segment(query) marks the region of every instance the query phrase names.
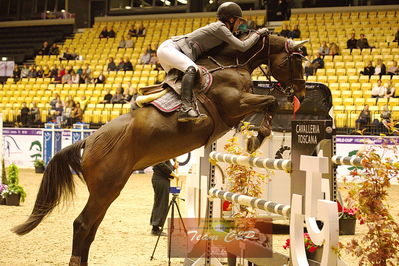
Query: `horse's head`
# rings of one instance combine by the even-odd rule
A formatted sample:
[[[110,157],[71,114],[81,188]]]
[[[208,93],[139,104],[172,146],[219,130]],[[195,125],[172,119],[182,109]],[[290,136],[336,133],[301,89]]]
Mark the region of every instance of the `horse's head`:
[[[306,90],[305,87],[304,73],[302,63],[304,57],[299,49],[308,41],[295,41],[281,37],[275,36],[269,36],[269,43],[270,49],[267,49],[269,54],[267,63],[269,67],[272,76],[277,79],[286,92],[290,93],[294,93],[298,98],[304,98]]]

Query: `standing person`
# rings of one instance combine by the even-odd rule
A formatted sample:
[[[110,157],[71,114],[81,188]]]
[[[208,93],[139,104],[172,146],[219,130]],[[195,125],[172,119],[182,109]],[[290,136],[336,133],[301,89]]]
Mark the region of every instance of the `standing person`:
[[[182,79],[182,91],[181,96],[182,104],[178,112],[178,122],[186,122],[192,120],[202,120],[207,117],[199,113],[196,109],[192,91],[199,77],[198,72],[198,67],[194,62],[200,55],[221,44],[224,42],[228,43],[241,52],[245,52],[255,44],[262,35],[268,33],[267,29],[263,28],[251,35],[245,40],[240,40],[233,35],[241,24],[246,21],[242,18],[242,10],[238,4],[231,2],[225,2],[217,9],[217,17],[219,21],[210,24],[185,35],[177,36],[163,42],[158,48],[157,53],[160,63],[166,72],[175,68],[185,73]]]
[[[154,191],[154,202],[150,222],[152,226],[151,234],[157,236],[160,234],[164,236],[167,235],[160,231],[162,226],[166,220],[168,212],[169,196],[170,180],[174,178],[174,174],[173,172],[178,166],[176,160],[174,165],[171,164],[170,160],[166,161],[153,166],[152,184]]]

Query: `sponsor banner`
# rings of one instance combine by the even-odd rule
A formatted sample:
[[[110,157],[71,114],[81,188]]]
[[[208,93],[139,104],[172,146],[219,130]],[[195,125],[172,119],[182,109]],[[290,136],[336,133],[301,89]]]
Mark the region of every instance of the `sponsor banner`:
[[[389,145],[398,145],[399,141],[399,137],[390,137],[386,136],[382,137],[374,136],[364,136],[336,135],[336,154],[342,156],[355,156],[358,151],[362,149],[367,145],[371,145],[366,143],[375,143],[377,146],[377,152],[380,151],[380,155],[382,155],[385,157],[393,157],[394,155],[392,150],[387,149],[383,150],[381,145],[384,141],[384,145],[387,144],[389,149]],[[349,180],[351,180],[349,173],[356,167],[342,165],[337,167],[337,177],[339,181],[344,177]],[[394,183],[398,183],[394,179]]]
[[[272,250],[272,220],[269,218],[243,218],[221,219],[217,218],[213,219],[205,218],[185,218],[181,219],[177,218],[172,219],[168,218],[168,234],[171,253],[171,257],[176,258],[199,258],[205,255],[215,258],[242,257],[247,258],[271,258],[273,253]]]
[[[5,164],[8,165],[14,163],[21,168],[34,168],[33,164],[34,160],[38,159],[42,159],[43,146],[42,141],[42,129],[31,129],[9,128],[3,128],[4,148],[4,154]]]

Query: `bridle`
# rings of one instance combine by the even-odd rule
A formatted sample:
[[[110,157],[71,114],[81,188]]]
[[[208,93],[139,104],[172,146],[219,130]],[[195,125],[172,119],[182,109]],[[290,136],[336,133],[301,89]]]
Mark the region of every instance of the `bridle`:
[[[272,90],[277,90],[291,100],[293,98],[295,90],[294,89],[294,83],[305,83],[305,80],[303,79],[294,78],[293,73],[293,67],[292,61],[296,55],[306,59],[300,51],[291,51],[289,48],[290,40],[286,40],[285,45],[285,50],[287,53],[287,58],[283,62],[283,63],[288,60],[288,70],[290,74],[289,80],[287,82],[283,82],[273,83],[271,80],[272,73],[270,55],[270,39],[268,42],[268,69],[266,72],[260,65],[259,67],[270,83],[272,87]],[[243,68],[251,61],[260,53],[262,52],[265,47],[266,43],[266,39],[268,35],[263,36],[261,48],[257,51],[247,60],[243,63],[239,63],[238,58],[236,58],[237,64],[233,65],[224,66],[217,61],[217,60],[210,56],[207,57],[219,67],[212,69],[208,70],[211,73],[221,70],[228,69],[239,68]]]
[[[295,92],[294,87],[295,89],[294,83],[303,83],[307,82],[303,79],[298,78],[294,78],[293,73],[293,65],[292,61],[295,57],[299,56],[303,59],[307,60],[305,56],[299,51],[291,51],[289,48],[290,40],[287,39],[285,43],[285,50],[287,54],[286,59],[281,63],[288,61],[289,80],[286,82],[278,82],[274,84],[271,80],[271,76],[274,76],[272,71],[270,57],[270,42],[269,40],[268,55],[268,71],[265,71],[260,65],[259,67],[264,74],[267,78],[271,86],[272,90],[276,90],[285,95],[288,99],[292,99]]]

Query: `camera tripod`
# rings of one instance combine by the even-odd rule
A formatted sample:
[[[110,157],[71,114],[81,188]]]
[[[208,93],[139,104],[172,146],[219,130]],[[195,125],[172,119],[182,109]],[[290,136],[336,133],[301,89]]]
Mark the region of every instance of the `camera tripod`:
[[[179,207],[177,203],[177,199],[178,200],[186,201],[184,199],[177,197],[180,195],[177,193],[172,193],[172,198],[169,204],[168,209],[168,214],[171,208],[171,221],[169,231],[169,237],[168,242],[169,240],[168,247],[168,265],[170,266],[171,264],[171,252],[172,236],[174,229],[174,220],[175,206],[178,212],[179,218],[183,226],[184,231],[187,236],[187,231],[183,221]],[[150,260],[153,260],[155,252],[161,236],[164,226],[166,222],[166,218],[162,225],[158,235],[157,240],[152,253]]]

